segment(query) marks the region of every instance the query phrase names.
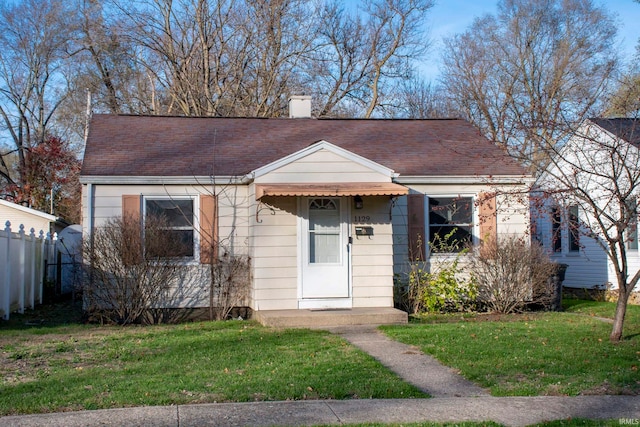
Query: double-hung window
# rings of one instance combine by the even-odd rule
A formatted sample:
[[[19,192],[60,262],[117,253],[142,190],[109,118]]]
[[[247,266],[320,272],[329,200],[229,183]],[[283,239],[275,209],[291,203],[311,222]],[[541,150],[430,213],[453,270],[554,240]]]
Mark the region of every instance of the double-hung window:
[[[163,250],[163,254],[168,253],[170,258],[194,258],[195,236],[194,226],[195,222],[194,213],[194,199],[154,198],[145,198],[145,229],[153,219],[157,220],[160,228],[165,231],[170,238],[171,245],[168,251]],[[148,244],[145,249],[148,255],[159,255]]]
[[[569,252],[578,252],[580,249],[580,240],[579,238],[580,234],[579,214],[579,210],[577,205],[572,205],[568,207],[568,211],[569,219],[568,223],[569,231],[568,229],[569,239]]]
[[[626,203],[628,214],[628,220],[626,224],[626,231],[625,235],[626,239],[627,249],[634,250],[638,250],[638,212],[637,199],[634,197],[630,197],[632,198],[627,199]]]
[[[557,207],[553,207],[550,212],[551,222],[551,247],[553,252],[560,253],[564,252],[572,253],[579,252],[580,248],[580,232],[579,209],[578,205],[570,205],[565,208]],[[566,240],[564,240],[566,246],[563,252],[563,236],[564,232]],[[565,221],[562,220],[564,215]]]
[[[467,246],[472,243],[473,229],[473,215],[474,205],[472,197],[429,197],[429,220],[429,241],[432,252],[460,252]]]
[[[554,252],[562,252],[562,212],[560,208],[554,207],[551,211],[552,233],[551,238],[551,242],[552,248]]]

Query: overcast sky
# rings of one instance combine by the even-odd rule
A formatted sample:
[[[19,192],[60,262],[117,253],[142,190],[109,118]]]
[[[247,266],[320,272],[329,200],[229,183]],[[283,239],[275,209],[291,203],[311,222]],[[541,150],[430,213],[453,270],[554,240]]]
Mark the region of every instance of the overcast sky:
[[[427,56],[424,64],[421,68],[424,72],[427,80],[437,78],[440,59],[440,50],[442,46],[442,38],[461,32],[468,28],[476,17],[486,14],[495,14],[497,0],[436,0],[435,5],[430,11],[428,17],[429,35],[434,44]],[[596,5],[602,5],[616,16],[620,24],[618,28],[619,40],[623,47],[625,55],[629,60],[635,51],[635,47],[640,37],[640,4],[632,0],[611,0],[603,1],[595,0]]]

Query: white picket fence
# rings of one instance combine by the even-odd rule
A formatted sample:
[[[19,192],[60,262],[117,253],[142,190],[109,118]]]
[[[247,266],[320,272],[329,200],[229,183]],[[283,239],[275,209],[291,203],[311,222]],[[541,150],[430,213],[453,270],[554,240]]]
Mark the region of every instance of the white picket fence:
[[[15,312],[23,313],[26,308],[32,308],[43,302],[43,285],[46,280],[52,280],[56,277],[57,235],[46,234],[41,230],[37,235],[33,227],[28,233],[21,224],[17,232],[11,231],[11,224],[7,220],[4,230],[0,229],[0,314],[5,320],[9,319],[10,313]],[[55,268],[46,268],[51,265]]]

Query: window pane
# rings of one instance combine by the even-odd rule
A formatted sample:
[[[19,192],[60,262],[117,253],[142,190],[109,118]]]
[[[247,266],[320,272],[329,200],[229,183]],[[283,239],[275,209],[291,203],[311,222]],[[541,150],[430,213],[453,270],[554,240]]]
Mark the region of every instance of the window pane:
[[[578,210],[578,206],[574,205],[569,207],[569,251],[573,252],[577,252],[580,248],[579,241],[579,231]]]
[[[630,198],[627,202],[627,208],[629,212],[629,220],[627,224],[626,236],[627,244],[627,249],[638,250],[638,219],[637,200],[634,198]]]
[[[155,199],[148,199],[146,205],[147,211],[146,209],[147,215],[150,215],[165,218],[169,226],[176,227],[191,227],[193,223],[193,200],[187,200]]]
[[[168,232],[171,237],[173,242],[175,242],[174,251],[174,256],[183,257],[192,257],[194,254],[194,235],[193,230],[169,230]]]
[[[430,247],[432,252],[459,252],[472,243],[473,201],[472,197],[429,197],[429,225]]]
[[[433,198],[429,197],[429,224],[468,224],[472,223],[473,205],[472,198],[468,197],[448,198]]]
[[[472,242],[472,238],[471,227],[467,226],[432,226],[430,229],[430,240],[431,250],[434,252],[460,252]]]
[[[340,252],[339,241],[340,237],[339,234],[318,234],[310,233],[310,252],[309,263],[337,263],[341,260],[339,258]]]
[[[185,257],[194,257],[194,235],[193,230],[163,230],[164,235],[161,239],[157,238],[153,239],[145,239],[145,252],[148,257],[172,258]]]
[[[552,248],[554,252],[561,252],[562,250],[561,222],[561,213],[559,208],[553,208],[551,216],[552,222]]]
[[[309,263],[336,263],[340,261],[340,221],[339,200],[331,199],[313,199],[309,201]]]
[[[325,232],[334,233],[339,231],[340,225],[339,200],[331,199],[311,199],[309,202],[309,230],[316,232]]]

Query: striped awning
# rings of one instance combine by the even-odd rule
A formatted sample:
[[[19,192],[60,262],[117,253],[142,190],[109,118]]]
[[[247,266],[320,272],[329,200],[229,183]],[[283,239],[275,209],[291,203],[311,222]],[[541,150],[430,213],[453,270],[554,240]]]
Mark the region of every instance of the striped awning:
[[[386,183],[379,183],[360,182],[356,183],[307,183],[285,184],[256,184],[255,189],[257,201],[266,196],[297,196],[320,197],[357,196],[396,196],[408,194],[408,188],[398,184],[388,182]]]

